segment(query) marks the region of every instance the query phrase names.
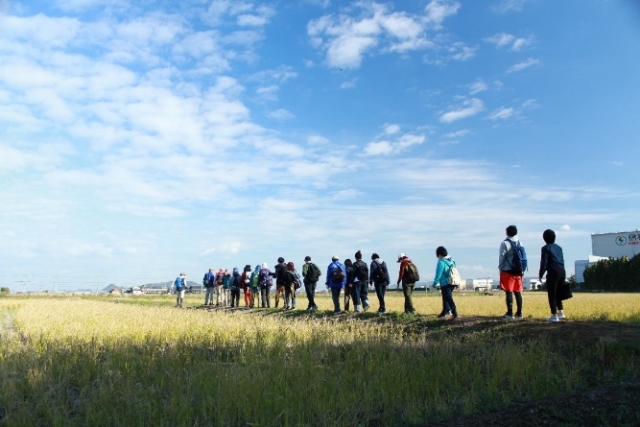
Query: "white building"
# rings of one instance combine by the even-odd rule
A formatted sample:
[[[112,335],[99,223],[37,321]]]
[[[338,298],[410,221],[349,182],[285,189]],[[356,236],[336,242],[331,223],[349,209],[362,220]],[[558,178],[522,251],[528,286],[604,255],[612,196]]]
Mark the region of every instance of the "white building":
[[[580,283],[584,282],[584,272],[586,268],[601,260],[611,258],[620,258],[624,256],[631,258],[640,252],[640,229],[635,231],[608,233],[597,233],[591,235],[592,245],[592,255],[586,260],[579,260],[575,261],[575,274],[576,282]]]

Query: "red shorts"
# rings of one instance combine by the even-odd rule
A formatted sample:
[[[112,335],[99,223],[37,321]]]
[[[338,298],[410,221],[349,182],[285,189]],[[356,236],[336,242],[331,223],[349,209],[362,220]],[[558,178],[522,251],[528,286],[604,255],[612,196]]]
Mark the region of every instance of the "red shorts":
[[[504,271],[500,271],[500,288],[505,291],[510,292],[523,292],[522,276],[514,275]]]

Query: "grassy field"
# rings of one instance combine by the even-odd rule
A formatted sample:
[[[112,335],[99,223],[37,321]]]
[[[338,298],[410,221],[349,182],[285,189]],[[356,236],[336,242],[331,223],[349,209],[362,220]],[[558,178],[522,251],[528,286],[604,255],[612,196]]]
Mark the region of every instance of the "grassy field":
[[[419,316],[402,316],[403,296],[389,294],[387,308],[396,312],[382,317],[372,313],[330,316],[331,302],[327,296],[319,297],[320,312],[236,309],[208,309],[201,307],[202,295],[188,295],[188,309],[175,309],[172,297],[0,297],[0,425],[15,426],[46,425],[253,426],[512,425],[589,425],[638,425],[637,397],[640,356],[640,294],[578,294],[566,304],[567,323],[547,324],[546,294],[525,293],[525,320],[507,322],[497,318],[505,312],[502,296],[479,296],[471,293],[455,295],[461,320],[453,323],[435,319],[442,305],[438,296],[422,294],[414,297]],[[307,299],[301,296],[297,306],[305,308]]]

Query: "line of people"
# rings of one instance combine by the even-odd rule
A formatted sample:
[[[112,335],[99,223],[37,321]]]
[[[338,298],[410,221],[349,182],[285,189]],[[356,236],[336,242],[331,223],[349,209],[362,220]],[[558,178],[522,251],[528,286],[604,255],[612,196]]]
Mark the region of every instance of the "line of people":
[[[246,264],[241,274],[237,268],[230,270],[220,269],[216,274],[211,267],[202,280],[205,291],[204,305],[240,307],[240,291],[244,291],[245,306],[251,308],[257,307],[270,308],[272,289],[275,281],[275,307],[277,308],[282,298],[285,310],[296,310],[296,291],[304,286],[308,302],[307,311],[318,310],[315,299],[318,282],[323,273],[309,256],[305,256],[300,275],[293,262],[285,262],[284,257],[279,257],[273,271],[269,269],[267,262],[252,267]],[[330,290],[335,314],[342,313],[340,297],[344,288],[343,308],[348,311],[352,300],[355,312],[367,311],[371,306],[368,296],[368,287],[373,284],[379,304],[378,313],[386,315],[385,293],[390,284],[389,271],[386,264],[377,253],[372,253],[370,265],[363,261],[361,250],[354,254],[355,260],[346,259],[343,265],[335,254],[327,268],[324,285]],[[506,227],[506,238],[501,242],[499,253],[500,288],[505,291],[507,311],[503,319],[523,318],[522,278],[527,267],[526,252],[518,238],[516,225]],[[547,275],[546,283],[551,316],[546,320],[556,322],[566,318],[563,310],[563,299],[572,297],[563,286],[566,278],[562,248],[555,243],[556,235],[552,230],[545,230],[542,237],[546,244],[542,247],[539,274],[539,279]],[[453,292],[459,285],[453,280],[456,264],[444,246],[439,246],[435,252],[437,260],[433,287],[440,286],[442,301],[442,310],[437,318],[452,320],[458,319],[457,308],[453,298]],[[412,296],[415,284],[420,279],[418,268],[406,254],[400,253],[396,261],[400,264],[396,286],[402,285],[404,300],[404,313],[408,315],[415,314]],[[186,275],[182,272],[175,282],[177,305],[182,308],[186,286]],[[513,310],[514,297],[516,305],[515,314]]]

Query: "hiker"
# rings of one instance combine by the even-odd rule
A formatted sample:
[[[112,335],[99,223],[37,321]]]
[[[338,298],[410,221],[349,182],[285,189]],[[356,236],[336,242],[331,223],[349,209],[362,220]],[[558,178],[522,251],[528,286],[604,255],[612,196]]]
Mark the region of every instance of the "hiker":
[[[216,306],[222,306],[224,297],[223,293],[224,277],[225,274],[224,269],[220,268],[218,272],[216,274],[215,285],[216,283]]]
[[[283,257],[278,257],[278,264],[274,267],[276,282],[275,305],[276,309],[278,307],[280,298],[284,301],[285,295],[285,288],[287,284],[286,266]]]
[[[439,284],[440,286],[443,303],[443,311],[437,318],[444,318],[448,320],[454,320],[458,318],[457,309],[453,297],[453,293],[455,286],[449,283],[449,278],[451,274],[451,269],[455,266],[455,262],[448,255],[447,249],[441,246],[436,249],[436,255],[438,259],[436,267],[435,277],[433,282],[434,286]],[[449,311],[451,314],[447,315]]]
[[[204,305],[209,306],[213,305],[213,302],[215,290],[215,277],[214,268],[209,268],[209,271],[204,275],[203,280],[203,286],[205,290],[205,300]]]
[[[230,287],[229,285],[231,296],[230,305],[233,309],[233,307],[239,307],[240,296],[240,292],[242,285],[241,280],[241,276],[237,267],[234,267],[232,273],[230,280]]]
[[[177,298],[175,307],[183,308],[184,299],[186,287],[187,286],[186,279],[186,273],[180,273],[180,275],[175,279],[174,284],[176,294]]]
[[[299,274],[296,270],[293,262],[288,262],[286,265],[286,279],[287,283],[285,286],[285,310],[295,310],[296,306],[296,297],[295,293],[302,285],[302,279]]]
[[[354,310],[358,313],[362,312],[362,310],[366,311],[371,307],[368,298],[368,291],[369,269],[366,263],[362,261],[362,254],[359,249],[355,254],[356,261],[353,265],[353,288]]]
[[[555,243],[556,239],[556,233],[552,230],[548,229],[543,232],[543,239],[546,245],[541,248],[540,270],[538,276],[540,283],[546,271],[546,286],[551,314],[546,320],[549,322],[558,322],[562,319],[566,319],[563,309],[563,304],[561,292],[563,286],[569,286],[565,284],[566,274],[564,265],[563,252],[562,248]]]
[[[260,303],[260,294],[261,292],[259,280],[259,274],[261,269],[261,265],[256,265],[256,266],[252,273],[250,278],[251,294],[252,297],[250,307],[252,308],[259,307]]]
[[[327,275],[325,283],[328,289],[331,289],[332,298],[334,305],[334,309],[333,314],[341,314],[340,303],[340,294],[347,281],[346,268],[343,264],[339,262],[339,256],[334,255],[327,269]]]
[[[390,283],[388,270],[385,262],[381,259],[377,253],[373,253],[371,257],[369,282],[374,285],[377,297],[379,301],[379,305],[378,314],[387,314],[385,302],[385,296],[386,290]]]
[[[399,273],[397,281],[398,289],[402,281],[403,292],[405,300],[404,307],[404,314],[411,315],[415,315],[415,309],[412,302],[412,295],[415,284],[415,282],[419,280],[419,274],[417,268],[406,254],[402,253],[398,255],[397,263],[400,263]]]
[[[223,278],[223,302],[224,306],[229,306],[231,302],[230,291],[231,285],[232,271],[228,269],[226,269]]]
[[[308,303],[307,311],[313,311],[318,309],[318,308],[315,302],[315,295],[317,283],[321,275],[320,269],[312,261],[311,256],[305,256],[304,260],[305,262],[302,271],[302,275],[304,279],[304,283],[306,295],[307,295]]]
[[[516,225],[511,225],[506,228],[506,239],[502,241],[499,251],[500,288],[505,291],[507,311],[502,318],[509,319],[514,318],[513,309],[513,298],[515,294],[516,306],[515,318],[522,318],[522,298],[521,293],[523,289],[522,277],[523,273],[522,268],[518,266],[519,258],[516,248],[520,243],[517,235],[518,231]]]
[[[262,308],[270,308],[270,290],[273,285],[273,281],[272,278],[276,275],[268,269],[268,265],[265,261],[261,267],[258,280],[260,286],[262,301]]]
[[[249,307],[252,305],[252,301],[251,278],[251,265],[246,265],[243,270],[241,277],[241,284],[244,294],[245,307]]]
[[[353,285],[354,275],[353,264],[350,259],[346,259],[344,263],[346,270],[346,274],[347,278],[346,280],[346,284],[344,288],[344,310],[349,311],[350,304],[350,300],[353,299],[354,289]]]

